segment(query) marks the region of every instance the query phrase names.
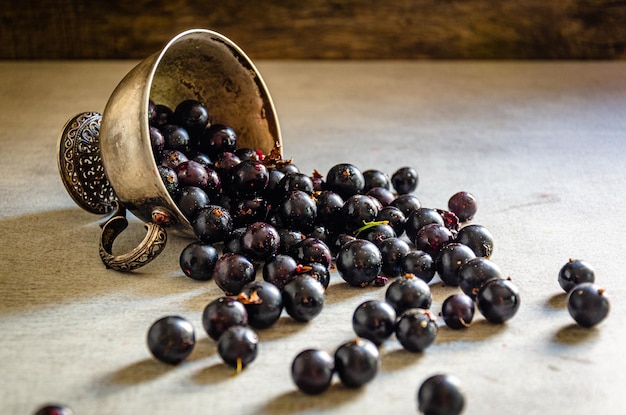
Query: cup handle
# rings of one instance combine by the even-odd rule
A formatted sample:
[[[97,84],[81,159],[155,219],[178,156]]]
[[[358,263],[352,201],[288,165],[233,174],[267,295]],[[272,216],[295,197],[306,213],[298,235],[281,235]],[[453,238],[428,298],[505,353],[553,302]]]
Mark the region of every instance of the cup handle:
[[[102,231],[99,249],[100,256],[106,268],[113,269],[119,271],[128,272],[143,266],[150,262],[160,254],[166,246],[167,238],[166,232],[162,224],[167,223],[167,215],[158,211],[153,212],[153,222],[148,222],[144,225],[147,230],[147,234],[137,247],[130,252],[118,255],[113,255],[112,250],[114,240],[127,228],[128,224],[126,217],[126,209],[118,202],[114,200],[115,210],[111,217],[101,225]]]

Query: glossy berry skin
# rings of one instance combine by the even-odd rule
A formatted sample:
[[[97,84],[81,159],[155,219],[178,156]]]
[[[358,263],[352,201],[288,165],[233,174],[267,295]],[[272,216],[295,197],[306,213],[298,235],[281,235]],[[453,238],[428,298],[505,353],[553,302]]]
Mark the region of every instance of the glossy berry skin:
[[[341,382],[346,388],[357,388],[370,382],[378,373],[380,366],[380,357],[378,349],[374,343],[366,339],[361,338],[357,338],[340,345],[335,351],[334,358],[335,371],[338,375]]]
[[[377,224],[369,226],[356,234],[358,238],[367,240],[372,242],[378,246],[385,240],[391,238],[396,238],[396,234],[394,229],[390,225],[382,223],[384,224]]]
[[[231,231],[233,226],[231,216],[228,210],[218,205],[210,205],[199,210],[195,216],[191,223],[194,232],[197,238],[201,241],[208,244],[224,241]]]
[[[473,194],[466,191],[458,192],[451,196],[448,202],[448,206],[449,210],[455,214],[461,222],[466,222],[473,219],[478,209],[477,201]]]
[[[233,189],[240,194],[250,195],[255,194],[259,194],[264,191],[269,182],[269,174],[265,166],[260,161],[252,160],[247,160],[239,163],[230,170],[230,184]]]
[[[422,227],[417,233],[414,241],[416,249],[424,251],[436,259],[443,246],[453,241],[453,236],[450,230],[444,226],[437,224],[430,224]]]
[[[473,251],[468,247],[462,244],[456,243],[451,243],[446,245],[442,248],[436,261],[437,271],[443,283],[452,286],[459,286],[459,277],[458,275],[460,267],[468,261],[476,257]]]
[[[298,263],[305,265],[312,263],[318,263],[322,264],[328,268],[331,266],[332,256],[330,249],[327,244],[318,238],[308,237],[294,245],[291,250],[291,254]]]
[[[308,349],[300,352],[294,359],[291,366],[291,376],[293,381],[299,390],[308,395],[317,395],[326,391],[331,384],[334,373],[334,359],[328,352],[316,349]]]
[[[209,179],[208,173],[205,167],[196,161],[188,160],[183,162],[176,167],[176,171],[178,179],[179,186],[183,187],[190,186],[196,186],[202,188],[202,189],[207,188]]]
[[[331,228],[336,228],[340,227],[341,215],[341,211],[345,201],[337,193],[330,191],[322,191],[316,196],[317,216],[317,222]]]
[[[325,301],[325,290],[321,283],[312,277],[305,275],[298,275],[285,285],[282,293],[284,308],[288,315],[298,322],[307,322],[318,316],[322,311]]]
[[[298,190],[296,190],[289,193],[282,201],[278,208],[278,214],[284,226],[290,229],[305,232],[310,231],[315,224],[317,215],[317,205],[310,195]]]
[[[195,186],[189,186],[181,189],[177,196],[177,206],[186,218],[191,221],[199,210],[210,205],[210,200],[205,191]]]
[[[204,105],[198,101],[189,99],[180,102],[176,107],[174,111],[174,122],[184,128],[191,138],[200,137],[209,123],[209,115],[208,111]]]
[[[391,181],[388,175],[380,170],[371,169],[363,172],[365,184],[363,191],[366,192],[376,187],[383,188],[389,190],[391,186]]]
[[[66,405],[58,404],[48,404],[41,407],[33,414],[36,415],[74,415],[74,411]]]
[[[419,250],[412,250],[403,257],[402,266],[404,274],[411,274],[421,279],[427,283],[433,279],[436,272],[436,264],[434,259],[426,252]]]
[[[291,256],[283,254],[279,254],[272,258],[271,258],[264,263],[262,270],[263,279],[268,282],[276,286],[280,290],[282,290],[286,284],[296,276],[298,264]]]
[[[173,110],[167,106],[160,104],[156,104],[153,112],[150,117],[150,125],[160,128],[165,125],[173,123]]]
[[[460,267],[458,274],[459,282],[459,286],[464,293],[474,299],[475,299],[478,292],[485,283],[493,279],[502,279],[503,275],[499,266],[489,259],[482,257],[477,257],[467,261],[467,262]]]
[[[172,169],[164,166],[158,166],[158,171],[160,178],[164,185],[167,192],[175,199],[177,196],[179,190],[178,179],[176,172]]]
[[[385,294],[385,301],[395,309],[397,315],[401,315],[405,311],[414,308],[429,309],[432,303],[432,294],[430,288],[426,282],[419,278],[409,274],[402,276],[392,282],[387,288]]]
[[[336,266],[340,275],[349,285],[357,287],[364,287],[369,285],[377,278],[380,273],[382,265],[382,256],[377,246],[372,242],[360,239],[355,239],[344,244],[340,249],[336,258]]]
[[[462,413],[465,405],[465,397],[460,380],[455,376],[447,374],[436,374],[423,381],[419,388],[417,393],[418,409],[423,415],[457,415]]]
[[[387,189],[380,187],[375,187],[365,192],[366,195],[374,198],[380,202],[381,206],[388,206],[395,200],[396,196],[394,193]]]
[[[418,182],[418,175],[417,171],[413,168],[409,167],[403,167],[395,171],[391,177],[391,182],[394,188],[398,194],[408,194],[412,192],[417,188]]]
[[[379,243],[377,245],[380,251],[382,259],[381,271],[384,276],[391,277],[397,277],[404,274],[403,266],[404,262],[404,258],[411,250],[408,244],[400,238],[392,237],[383,240]]]
[[[325,289],[329,286],[331,275],[330,270],[325,264],[312,262],[305,265],[297,265],[297,275],[307,275],[315,279],[320,282]]]
[[[413,308],[406,311],[399,316],[396,326],[396,337],[404,349],[411,352],[422,352],[429,347],[435,342],[438,331],[438,327],[434,318],[428,310]]]
[[[274,256],[278,253],[280,242],[280,238],[277,230],[270,224],[263,222],[256,222],[248,226],[246,230],[241,237],[241,245],[243,254],[252,259],[258,261],[264,261]]]
[[[231,207],[230,211],[234,226],[237,227],[245,227],[255,222],[265,222],[267,219],[267,214],[268,210],[267,203],[261,196],[250,196],[237,200],[235,205]]]
[[[238,296],[238,300],[244,304],[248,317],[248,324],[255,329],[266,329],[276,323],[280,317],[283,309],[283,301],[281,291],[274,285],[265,281],[254,281],[245,285]]]
[[[508,279],[492,279],[484,284],[477,293],[476,298],[476,305],[481,314],[490,322],[500,324],[512,318],[518,311],[520,304],[520,296],[518,288]]]
[[[151,146],[154,154],[157,155],[165,148],[165,139],[163,135],[159,129],[155,127],[149,127],[149,131]]]
[[[397,208],[408,218],[412,211],[418,209],[422,207],[419,199],[413,194],[401,194],[388,206],[393,206]]]
[[[417,233],[423,226],[431,224],[437,224],[443,226],[445,225],[442,216],[434,209],[423,207],[412,211],[407,217],[405,225],[405,230],[407,237],[411,240],[415,240]]]
[[[180,126],[171,124],[161,127],[160,130],[163,135],[165,142],[165,149],[172,150],[177,150],[185,153],[189,152],[190,148],[190,140],[188,132]]]
[[[191,323],[182,317],[178,316],[166,316],[153,323],[148,332],[147,337],[147,344],[150,351],[156,359],[168,364],[176,365],[182,362],[192,351],[195,345],[195,332]]]
[[[186,276],[195,280],[204,281],[211,279],[213,275],[213,271],[218,258],[218,252],[213,246],[196,241],[189,244],[182,250],[179,260],[179,264],[183,272]]]
[[[489,259],[493,253],[494,245],[494,239],[492,233],[484,226],[477,224],[471,224],[463,227],[459,230],[455,237],[455,242],[461,243],[471,248],[477,257],[484,257]]]
[[[239,227],[232,230],[225,239],[223,245],[223,253],[232,253],[243,254],[241,243],[241,237],[246,231],[248,227]]]
[[[558,279],[559,284],[564,291],[568,292],[577,285],[583,283],[595,283],[595,272],[592,266],[587,261],[576,259],[569,259],[567,263],[559,270]]]
[[[396,312],[388,303],[377,300],[369,300],[362,303],[355,309],[352,319],[352,327],[357,336],[367,339],[378,345],[382,344],[386,340],[391,337],[395,330]]]
[[[237,136],[234,130],[229,126],[222,124],[211,124],[204,132],[202,136],[198,141],[194,143],[194,147],[200,151],[206,154],[214,161],[218,154],[226,152],[232,153],[236,150]]]
[[[475,307],[473,299],[465,294],[461,293],[456,293],[447,297],[442,304],[441,314],[446,325],[450,328],[455,330],[464,329],[470,326],[474,316],[475,311]]]
[[[296,231],[280,227],[278,230],[280,238],[280,242],[279,253],[283,254],[287,254],[291,253],[293,247],[307,237],[300,231]]]
[[[187,156],[183,152],[176,150],[168,150],[166,149],[160,153],[157,165],[166,167],[172,170],[176,170],[177,167],[182,163],[189,160]]]
[[[367,223],[374,221],[379,211],[378,202],[373,198],[368,195],[354,195],[346,199],[341,212],[341,217],[345,230],[351,233],[356,231]]]
[[[248,324],[248,314],[245,305],[234,297],[222,296],[211,301],[204,309],[202,315],[202,324],[204,329],[210,338],[217,341],[223,333],[229,328],[236,325],[245,326]]]
[[[589,282],[585,282],[577,285],[568,293],[567,300],[568,311],[577,324],[586,328],[590,328],[598,324],[608,316],[610,309],[610,302],[603,289],[594,284]]]
[[[392,206],[385,206],[379,210],[378,214],[375,219],[375,221],[385,221],[393,228],[395,232],[397,237],[402,236],[405,231],[406,220],[406,216],[396,207]]]
[[[251,261],[242,255],[233,253],[226,253],[221,256],[216,263],[213,274],[213,278],[217,286],[227,295],[237,295],[245,285],[255,280],[256,274],[255,268]]]
[[[326,190],[330,190],[340,195],[345,200],[354,195],[362,193],[365,186],[365,180],[361,171],[353,165],[348,163],[343,163],[332,166],[326,176]]]
[[[227,365],[237,369],[244,368],[254,361],[258,354],[258,349],[259,339],[257,334],[252,328],[245,326],[232,326],[222,334],[219,339],[217,345],[218,354]]]
[[[311,178],[305,174],[300,172],[290,172],[285,174],[278,185],[282,193],[286,194],[294,190],[299,190],[309,194],[313,194],[313,182]]]

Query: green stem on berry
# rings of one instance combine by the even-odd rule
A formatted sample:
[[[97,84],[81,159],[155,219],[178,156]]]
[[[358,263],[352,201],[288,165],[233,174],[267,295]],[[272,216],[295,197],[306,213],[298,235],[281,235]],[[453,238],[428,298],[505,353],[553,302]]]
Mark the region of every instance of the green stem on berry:
[[[362,232],[368,229],[378,225],[386,225],[390,222],[387,220],[384,220],[380,221],[374,221],[366,222],[368,221],[363,221],[364,225],[356,230],[354,233],[355,236],[357,236]]]

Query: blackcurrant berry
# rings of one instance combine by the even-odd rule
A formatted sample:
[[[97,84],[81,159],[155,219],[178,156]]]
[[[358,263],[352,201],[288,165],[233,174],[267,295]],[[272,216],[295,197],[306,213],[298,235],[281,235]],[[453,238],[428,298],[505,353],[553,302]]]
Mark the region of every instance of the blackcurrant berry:
[[[441,313],[445,323],[449,328],[457,330],[469,327],[473,319],[475,311],[475,306],[472,298],[462,293],[457,293],[449,296],[443,301]]]
[[[210,205],[199,210],[193,219],[191,223],[194,232],[198,239],[205,243],[210,244],[224,241],[231,231],[233,226],[231,216],[228,210],[219,205]]]
[[[442,281],[446,284],[452,286],[459,286],[459,277],[458,275],[460,267],[466,263],[467,261],[476,257],[473,251],[465,245],[458,243],[451,243],[446,245],[442,248],[436,261],[437,271]]]
[[[494,246],[494,241],[493,236],[487,228],[478,224],[473,224],[462,227],[455,236],[455,241],[463,244],[471,248],[477,257],[481,257],[490,258],[493,252]]]
[[[232,326],[222,334],[218,341],[217,347],[219,355],[226,364],[237,369],[238,371],[246,367],[256,359],[258,352],[259,337],[252,328],[244,326]]]
[[[436,272],[436,264],[430,254],[420,250],[412,250],[403,257],[402,266],[404,273],[414,275],[427,283],[433,279]]]
[[[325,290],[321,283],[312,277],[305,275],[297,275],[289,282],[284,287],[282,292],[284,308],[288,315],[298,322],[307,322],[318,316],[322,311],[325,301]]]
[[[365,184],[363,191],[366,192],[376,187],[383,188],[389,190],[391,186],[391,180],[387,174],[379,170],[373,169],[363,171],[363,175]]]
[[[179,316],[166,316],[155,321],[148,330],[147,339],[148,348],[155,358],[165,363],[176,365],[182,362],[192,351],[195,345],[195,332],[191,323],[184,318]]]
[[[218,252],[213,246],[197,241],[189,244],[182,250],[179,260],[179,264],[184,274],[192,279],[204,281],[208,280],[212,277],[214,268],[218,258]]]
[[[239,301],[234,297],[222,296],[211,301],[204,309],[202,315],[202,325],[207,334],[214,340],[218,340],[221,335],[229,328],[236,325],[244,326],[248,324],[248,315],[244,304]]]
[[[281,291],[275,285],[265,281],[254,281],[245,285],[238,296],[238,300],[243,303],[246,309],[248,318],[248,324],[252,327],[258,329],[264,329],[270,327],[279,320],[283,307],[283,303]]]
[[[377,278],[380,273],[382,265],[382,256],[377,246],[372,242],[361,239],[355,239],[344,244],[340,249],[337,255],[336,262],[337,269],[340,275],[349,285],[357,287],[364,287],[370,284]]]
[[[322,350],[312,349],[308,349],[299,353],[292,362],[291,371],[292,380],[301,391],[306,394],[313,395],[321,394],[328,389],[332,381],[334,370],[334,358],[327,352]]]
[[[391,182],[394,188],[398,194],[408,194],[412,192],[417,188],[418,182],[418,175],[417,171],[413,168],[409,167],[403,167],[394,172],[391,178]]]
[[[460,267],[458,272],[459,286],[464,293],[474,299],[475,299],[480,288],[488,281],[494,279],[502,279],[503,275],[499,266],[492,261],[484,257],[477,257],[468,260]]]
[[[449,210],[455,214],[461,222],[465,222],[470,220],[474,217],[476,213],[478,208],[476,199],[471,193],[464,191],[455,193],[453,196],[451,196],[448,202],[448,206]]]
[[[352,164],[344,163],[333,165],[326,175],[326,189],[336,192],[345,200],[356,194],[362,193],[365,186],[365,180],[361,171]]]
[[[520,304],[520,296],[518,288],[508,279],[500,279],[499,278],[489,280],[481,287],[476,296],[476,305],[481,314],[485,317],[487,321],[494,323],[503,323],[513,317],[518,311]]]
[[[380,251],[382,260],[381,270],[382,274],[388,277],[397,277],[404,274],[404,258],[411,250],[408,244],[400,238],[392,237],[383,240],[379,243],[377,245]]]
[[[579,325],[586,328],[592,327],[598,324],[606,318],[610,310],[610,302],[603,289],[590,282],[586,282],[577,285],[570,290],[567,299],[568,310],[570,314]]]
[[[586,261],[578,259],[570,259],[560,270],[558,276],[558,281],[561,287],[565,292],[569,292],[573,287],[581,283],[595,283],[595,272],[591,265]]]
[[[243,255],[232,253],[225,253],[216,262],[213,274],[213,278],[217,286],[224,291],[225,295],[237,295],[245,285],[255,280],[256,275],[256,271],[251,261]]]
[[[188,99],[180,102],[176,107],[174,111],[174,122],[184,128],[192,138],[200,137],[209,123],[209,114],[207,109],[203,104],[196,100]]]
[[[386,302],[375,300],[369,300],[362,303],[355,309],[352,319],[352,327],[357,336],[367,339],[378,345],[382,344],[386,340],[395,332],[396,312],[393,307]]]
[[[268,282],[276,286],[280,290],[282,290],[286,284],[294,278],[297,272],[298,263],[290,255],[279,254],[272,258],[271,258],[264,263],[262,270],[263,279]]]
[[[453,236],[450,230],[443,225],[435,224],[428,224],[419,229],[414,240],[416,249],[424,251],[436,259],[443,246],[453,241]]]
[[[396,326],[396,337],[404,349],[411,352],[421,352],[432,345],[435,342],[438,331],[438,327],[434,318],[428,310],[413,308],[406,311],[399,316]]]
[[[372,380],[378,373],[380,366],[380,358],[378,349],[374,343],[366,339],[361,338],[357,338],[340,345],[336,350],[334,356],[334,361],[335,371],[343,385],[349,388],[356,388],[366,384]]]
[[[258,261],[264,261],[274,256],[278,253],[280,242],[280,238],[277,230],[270,224],[263,222],[255,222],[247,227],[247,229],[241,237],[241,245],[243,254],[252,259]]]
[[[430,377],[423,381],[418,390],[417,397],[419,411],[425,415],[457,415],[463,412],[465,404],[465,397],[460,380],[455,376],[447,374],[437,374]]]
[[[411,274],[407,274],[398,278],[389,285],[385,293],[385,301],[393,307],[399,316],[405,311],[414,308],[429,309],[432,303],[432,294],[430,288],[426,282],[421,279],[416,277]]]
[[[443,226],[445,225],[442,216],[434,209],[423,207],[412,211],[411,211],[406,220],[404,228],[407,236],[410,240],[414,241],[418,231],[425,225],[436,224]]]
[[[74,415],[74,411],[69,407],[65,405],[61,404],[47,404],[37,409],[34,415]]]

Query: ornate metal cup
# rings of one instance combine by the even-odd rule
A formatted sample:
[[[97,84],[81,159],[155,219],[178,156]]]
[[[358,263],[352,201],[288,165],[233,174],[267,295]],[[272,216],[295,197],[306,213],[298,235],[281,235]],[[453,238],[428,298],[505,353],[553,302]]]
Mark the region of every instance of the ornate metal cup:
[[[148,263],[164,249],[169,231],[183,236],[194,237],[192,227],[168,193],[159,175],[150,140],[148,114],[149,100],[174,108],[180,102],[186,99],[195,99],[206,104],[213,119],[232,127],[238,134],[237,146],[269,151],[274,148],[282,148],[279,125],[272,99],[260,74],[252,62],[237,45],[222,35],[209,30],[193,29],[177,35],[159,52],[142,61],[125,76],[110,96],[103,113],[87,112],[76,115],[67,122],[60,135],[58,143],[58,167],[66,189],[75,202],[85,210],[98,214],[114,213],[103,225],[100,243],[100,256],[107,267],[122,271],[130,271]],[[146,223],[147,235],[139,245],[129,253],[112,255],[113,240],[127,227],[126,208]]]

